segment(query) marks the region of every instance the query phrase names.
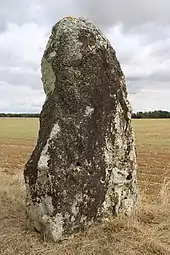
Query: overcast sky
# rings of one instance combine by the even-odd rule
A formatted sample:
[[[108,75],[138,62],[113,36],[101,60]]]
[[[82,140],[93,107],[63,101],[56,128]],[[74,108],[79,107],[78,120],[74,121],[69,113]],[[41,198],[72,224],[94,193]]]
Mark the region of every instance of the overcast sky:
[[[83,0],[23,0],[6,0],[0,2],[0,112],[40,112],[45,98],[41,81],[40,64],[42,56],[44,50],[53,25],[64,16],[85,16],[94,22],[97,26],[101,28],[112,44],[115,49],[123,70],[126,77],[129,94],[129,99],[132,105],[134,111],[159,109],[170,110],[170,23],[170,0],[164,0]]]

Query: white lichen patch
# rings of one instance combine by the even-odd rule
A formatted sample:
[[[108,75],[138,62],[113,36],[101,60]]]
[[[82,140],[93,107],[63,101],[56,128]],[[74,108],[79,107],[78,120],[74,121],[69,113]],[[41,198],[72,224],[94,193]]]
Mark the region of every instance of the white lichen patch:
[[[54,58],[56,56],[56,52],[54,51],[52,52],[51,52],[49,56],[50,58]]]
[[[126,181],[127,174],[125,170],[123,168],[123,172],[122,170],[117,168],[113,168],[110,177],[107,192],[106,194],[104,204],[103,202],[104,211],[107,216],[112,216],[113,214],[117,214],[117,215],[122,211],[128,210],[131,211],[133,207],[124,208],[122,205],[122,201],[126,198],[128,198],[128,201],[132,200],[131,201],[133,205],[134,203],[134,198],[129,194],[129,190],[127,187],[127,179]],[[125,203],[127,204],[124,203],[124,206],[129,205],[130,205],[130,203],[130,201],[129,204]]]
[[[50,159],[50,157],[48,153],[48,149],[50,140],[54,138],[55,137],[57,137],[57,135],[60,131],[60,127],[59,127],[58,123],[55,123],[53,127],[49,137],[46,144],[43,149],[40,156],[38,163],[38,168],[40,171],[48,169],[48,162]]]
[[[51,179],[52,177],[50,173],[49,172],[49,166],[50,156],[48,150],[50,143],[50,141],[54,138],[58,136],[56,135],[60,132],[60,128],[58,124],[59,123],[55,123],[53,127],[49,137],[42,151],[37,165],[38,171],[38,175],[36,185],[37,186],[41,185],[41,188],[45,188],[43,189],[46,190],[46,188],[47,179],[50,182],[51,184]],[[48,175],[48,179],[47,178],[47,174]],[[49,184],[47,185],[48,187],[49,185]]]
[[[124,135],[124,129],[122,125],[122,117],[123,111],[121,107],[120,103],[117,103],[116,112],[114,122],[114,127],[116,131],[115,134],[115,145],[113,146],[117,146],[117,152],[119,148],[119,152],[122,153],[124,150],[124,146],[126,142],[126,138],[125,140],[122,134]]]
[[[89,106],[87,106],[85,110],[85,114],[86,116],[90,116],[94,111],[94,108],[93,108]]]
[[[41,214],[42,215],[46,214],[51,215],[53,214],[54,208],[52,202],[52,198],[49,196],[47,196],[41,199],[43,200],[39,203],[38,202],[39,210],[39,211]]]
[[[136,154],[134,144],[132,144],[131,149],[129,155],[129,157],[130,161],[131,161],[136,163]]]
[[[104,151],[105,155],[105,160],[107,164],[107,166],[108,166],[112,165],[113,161],[113,155],[114,157],[113,152],[113,144],[111,140],[111,138],[110,140],[107,136],[105,140],[106,143]]]
[[[42,170],[46,170],[47,167],[48,169],[48,162],[50,158],[48,154],[48,144],[47,142],[41,153],[41,155],[38,162],[38,169],[42,171]]]
[[[42,80],[44,88],[44,90],[47,96],[49,95],[49,93],[53,92],[55,87],[56,76],[53,70],[51,62],[45,57],[42,60],[41,66],[42,76]]]
[[[84,216],[84,214],[81,218],[80,223],[85,223],[87,220],[87,216]]]
[[[58,214],[56,215],[55,215],[53,224],[51,224],[51,230],[53,231],[51,231],[53,238],[54,241],[61,240],[63,239],[63,219],[62,214]]]
[[[122,109],[119,103],[117,103],[116,113],[114,120],[113,125],[111,125],[111,132],[114,136],[114,145],[110,138],[106,136],[105,143],[105,147],[104,151],[105,155],[105,161],[107,166],[106,169],[106,181],[108,181],[108,186],[107,191],[103,205],[103,209],[106,215],[110,216],[114,214],[119,214],[121,211],[129,215],[132,210],[136,201],[136,198],[134,194],[136,194],[136,183],[132,182],[136,179],[135,173],[136,167],[135,162],[136,164],[135,158],[136,159],[134,142],[133,141],[133,132],[130,137],[126,137],[125,129],[125,125],[129,125],[129,123],[123,122],[122,119],[123,114]],[[130,140],[130,150],[127,156],[127,145]],[[132,177],[129,181],[128,177],[130,171],[132,173]],[[130,159],[133,163],[133,170],[131,168]],[[131,188],[130,190],[128,186],[130,182]],[[127,157],[124,163],[125,155]]]
[[[31,197],[29,197],[29,191],[27,194],[27,224],[28,224],[36,229],[44,235],[49,237],[54,241],[62,240],[63,236],[63,219],[62,214],[57,214],[54,216],[52,216],[53,212],[54,212],[54,208],[52,204],[52,197],[48,196],[41,198],[41,201],[33,203]]]
[[[42,220],[44,227],[44,235],[50,236],[53,241],[58,241],[63,239],[63,218],[61,213],[59,213],[54,216],[55,217],[50,217],[47,215],[43,215]]]
[[[50,134],[50,139],[51,139],[55,138],[60,131],[60,127],[59,127],[58,123],[55,123]]]
[[[79,211],[79,204],[82,200],[82,194],[77,194],[75,197],[75,198],[72,205],[71,210],[72,214],[73,214],[71,218],[71,221],[74,221],[76,216],[78,215]]]

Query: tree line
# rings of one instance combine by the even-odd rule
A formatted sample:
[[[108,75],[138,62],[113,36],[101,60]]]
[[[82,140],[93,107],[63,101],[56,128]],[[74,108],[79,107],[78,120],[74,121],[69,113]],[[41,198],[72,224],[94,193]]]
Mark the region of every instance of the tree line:
[[[132,114],[132,118],[135,118],[139,119],[144,118],[170,118],[170,112],[166,111],[159,110],[155,110],[155,111],[142,112],[142,111],[135,113]]]
[[[39,118],[40,114],[38,113],[0,113],[0,117],[12,117],[15,118],[13,117],[20,118]]]
[[[159,110],[155,110],[155,111],[142,112],[142,111],[136,113],[132,113],[132,118],[138,119],[145,118],[170,118],[170,112],[166,111]],[[39,118],[40,114],[38,113],[0,113],[0,118],[3,117],[11,117],[15,118],[13,117],[20,118]]]

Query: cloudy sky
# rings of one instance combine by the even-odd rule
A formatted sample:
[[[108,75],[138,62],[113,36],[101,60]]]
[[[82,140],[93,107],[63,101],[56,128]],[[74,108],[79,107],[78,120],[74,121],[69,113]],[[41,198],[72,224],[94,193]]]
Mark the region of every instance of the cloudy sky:
[[[41,81],[40,64],[42,55],[51,31],[51,27],[63,16],[85,16],[94,22],[104,33],[108,37],[116,51],[126,77],[129,94],[129,99],[132,105],[134,111],[145,110],[164,109],[170,111],[170,105],[169,103],[170,95],[170,17],[169,13],[170,7],[170,0],[108,0],[35,0],[6,0],[0,2],[0,112],[38,112],[40,111],[45,98]]]

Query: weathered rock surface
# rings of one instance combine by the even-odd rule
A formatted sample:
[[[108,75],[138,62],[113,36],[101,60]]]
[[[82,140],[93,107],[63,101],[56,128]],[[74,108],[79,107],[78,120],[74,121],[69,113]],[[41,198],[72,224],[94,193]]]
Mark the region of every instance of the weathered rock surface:
[[[27,194],[27,215],[29,224],[48,237],[56,241],[65,239],[91,225],[92,223],[120,213],[130,214],[134,207],[138,198],[136,175],[136,159],[133,132],[131,125],[131,109],[127,99],[125,79],[114,51],[109,42],[93,24],[82,18],[67,17],[58,22],[54,27],[42,59],[42,79],[47,97],[40,116],[40,129],[37,144],[25,168],[24,174]]]

